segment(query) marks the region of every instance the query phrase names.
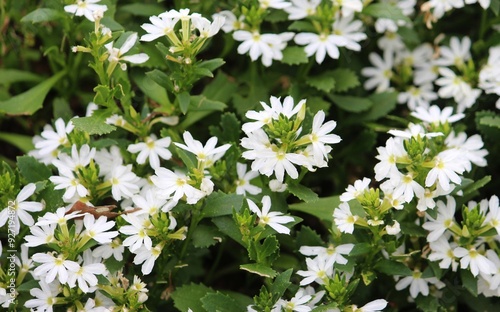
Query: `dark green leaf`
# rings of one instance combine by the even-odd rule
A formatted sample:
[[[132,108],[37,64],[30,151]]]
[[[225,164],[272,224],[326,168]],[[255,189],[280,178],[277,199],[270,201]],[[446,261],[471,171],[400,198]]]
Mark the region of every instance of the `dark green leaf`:
[[[46,8],[39,8],[34,11],[33,11],[26,15],[21,19],[21,22],[29,22],[33,23],[47,22],[56,20],[64,16],[64,13],[58,10]]]
[[[413,222],[401,222],[400,226],[402,233],[407,235],[419,237],[424,237],[428,234],[425,229],[418,225]]]
[[[234,209],[237,213],[242,208],[244,196],[236,194],[225,194],[219,191],[211,194],[207,198],[205,206],[202,213],[204,217],[216,217],[226,215],[232,215]]]
[[[396,21],[402,20],[406,22],[411,22],[409,18],[403,14],[402,10],[394,4],[390,3],[372,3],[363,9],[362,13],[368,15],[378,18],[385,18],[390,19]]]
[[[258,248],[257,252],[259,255],[258,259],[265,259],[275,254],[279,251],[279,244],[275,236],[269,236],[267,237],[266,237],[262,245],[257,247]]]
[[[335,92],[344,92],[348,90],[356,87],[360,85],[360,82],[357,75],[353,70],[346,68],[339,68],[331,72],[332,77],[335,81]]]
[[[179,148],[176,147],[176,151],[178,156],[182,159],[183,163],[188,169],[195,168],[197,167],[197,162],[196,158],[192,153],[188,152],[183,149]]]
[[[374,266],[375,269],[380,272],[392,276],[396,275],[405,276],[411,276],[413,273],[407,266],[400,262],[390,260],[382,259],[377,262]]]
[[[242,240],[242,236],[240,231],[237,225],[233,219],[232,217],[226,216],[221,216],[223,217],[218,217],[212,218],[212,221],[217,227],[220,231],[228,236],[243,246],[245,246],[245,245]]]
[[[42,77],[39,76],[31,72],[18,70],[16,69],[0,69],[0,85],[6,85],[17,82],[38,82],[42,80]]]
[[[326,71],[317,76],[310,76],[305,80],[306,84],[315,88],[321,91],[323,91],[327,93],[334,89],[334,88],[336,84],[336,80],[333,76],[332,71]]]
[[[202,93],[206,98],[225,103],[229,102],[233,94],[237,91],[237,86],[235,82],[229,79],[229,77],[222,72],[220,70],[215,77],[204,89]]]
[[[275,279],[273,283],[270,288],[270,292],[277,297],[282,297],[287,289],[291,284],[290,279],[293,272],[293,269],[289,269],[284,272],[280,273]]]
[[[26,153],[34,149],[34,146],[32,140],[33,139],[31,136],[18,134],[14,133],[10,133],[0,132],[0,140],[8,143],[16,147],[22,151],[22,152]]]
[[[398,29],[398,33],[405,43],[410,46],[416,46],[421,43],[419,42],[421,41],[419,36],[417,32],[412,28],[408,27],[399,27]]]
[[[36,288],[40,288],[39,282],[37,280],[33,280],[33,279],[26,282],[25,282],[17,287],[16,286],[16,291],[23,292],[29,292],[31,289]]]
[[[31,115],[38,110],[43,107],[43,103],[47,94],[57,81],[63,77],[67,73],[63,71],[56,74],[50,78],[42,82],[36,86],[23,93],[16,95],[5,101],[0,101],[0,113],[5,113],[9,115]]]
[[[360,120],[365,121],[370,121],[378,119],[384,117],[396,107],[398,92],[384,92],[382,93],[375,93],[368,97],[368,98],[373,104],[369,110],[358,117],[356,115],[356,118],[359,122]]]
[[[470,184],[463,188],[463,195],[464,197],[474,193],[475,192],[487,184],[491,181],[491,176],[487,175],[489,176],[484,176],[484,177]]]
[[[288,191],[299,198],[307,203],[311,203],[316,202],[319,198],[317,194],[309,188],[305,186],[298,184],[289,184],[287,188]]]
[[[169,91],[173,91],[173,85],[171,80],[168,75],[161,71],[157,69],[152,70],[154,71],[146,72],[146,76],[148,77],[161,87],[164,88]]]
[[[125,262],[125,260],[119,261],[114,258],[114,256],[111,257],[105,260],[104,264],[105,264],[107,270],[112,274],[119,271],[123,269]]]
[[[315,33],[316,31],[315,27],[309,22],[305,21],[293,21],[288,28],[289,30],[293,30],[303,32],[311,32]]]
[[[134,81],[144,94],[163,106],[170,104],[167,93],[165,88],[161,86],[149,76],[140,71],[133,71],[132,77]]]
[[[64,195],[64,190],[54,190],[54,186],[51,182],[44,190],[40,192],[40,196],[44,199],[46,208],[46,211],[54,211],[58,208],[63,207],[66,205],[62,199],[63,193]]]
[[[134,15],[148,17],[155,15],[158,15],[164,12],[166,10],[161,6],[156,4],[144,3],[133,3],[124,5],[118,7],[120,12],[121,11],[126,12],[131,14]]]
[[[225,61],[221,58],[217,58],[205,61],[204,61],[196,65],[199,67],[207,69],[211,72],[212,72],[221,66],[225,64]]]
[[[500,0],[491,0],[490,4],[490,8],[496,16],[498,16],[500,11]]]
[[[359,97],[351,96],[342,96],[333,94],[328,96],[335,104],[337,106],[344,110],[351,112],[361,112],[367,110],[375,104],[368,99]]]
[[[425,312],[432,312],[439,311],[440,304],[439,303],[437,298],[433,296],[418,296],[415,300],[416,303],[419,310]]]
[[[185,114],[187,113],[190,102],[190,94],[187,92],[183,92],[179,94],[177,94],[177,97],[179,104],[180,109],[183,114]]]
[[[304,50],[304,48],[296,46],[292,46],[285,48],[283,51],[283,57],[281,61],[282,63],[290,65],[295,65],[308,63],[308,59],[307,55]]]
[[[261,264],[255,263],[250,263],[252,264],[248,264],[240,265],[240,269],[244,270],[257,275],[270,278],[274,278],[277,274],[277,272],[271,268],[267,266]]]
[[[469,270],[465,270],[461,269],[460,271],[460,275],[463,286],[475,297],[477,297],[478,293],[477,284],[477,280],[472,274]]]
[[[173,292],[171,296],[174,302],[174,306],[180,311],[188,311],[188,309],[192,309],[193,312],[202,312],[206,311],[203,307],[200,299],[210,293],[215,293],[212,289],[204,285],[200,284],[191,284],[189,285],[184,285],[178,288]]]
[[[234,113],[224,113],[221,117],[220,127],[212,126],[210,128],[210,134],[217,137],[224,143],[232,142],[235,143],[239,143],[240,138],[241,126],[240,122]]]
[[[333,219],[333,213],[334,209],[338,207],[340,203],[339,196],[328,197],[320,198],[316,201],[309,203],[303,203],[293,204],[289,206],[289,210],[300,211],[317,217],[321,220],[331,223]]]
[[[33,157],[25,155],[26,156],[21,156],[17,158],[17,165],[22,175],[28,182],[33,183],[46,180],[52,175],[51,171],[45,164],[41,163]]]
[[[123,31],[124,29],[124,27],[113,19],[110,17],[106,16],[102,18],[101,23],[103,25],[107,27],[112,31],[114,32],[119,31]]]
[[[202,298],[201,299],[202,304],[206,311],[211,312],[226,312],[243,311],[247,308],[245,306],[241,306],[236,300],[220,292],[214,293],[209,293]]]
[[[203,224],[199,224],[194,231],[192,238],[193,246],[197,248],[206,248],[215,244],[220,241],[222,234],[214,227]]]
[[[298,249],[302,246],[320,246],[324,244],[324,242],[318,233],[317,234],[314,230],[307,226],[302,226],[298,232],[297,231],[296,240],[296,248]]]
[[[371,245],[368,243],[356,243],[353,248],[349,254],[349,256],[356,256],[360,255],[365,254],[371,251],[372,249]]]

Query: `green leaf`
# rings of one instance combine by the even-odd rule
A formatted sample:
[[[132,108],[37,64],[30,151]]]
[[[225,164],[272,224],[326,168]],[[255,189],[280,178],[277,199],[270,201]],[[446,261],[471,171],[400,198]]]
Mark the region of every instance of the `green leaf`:
[[[242,236],[240,231],[237,225],[233,219],[232,217],[226,216],[221,216],[223,217],[218,217],[212,218],[212,221],[217,227],[221,232],[225,234],[238,243],[243,246],[246,247],[242,240]]]
[[[377,262],[374,266],[375,269],[380,272],[392,276],[396,275],[407,276],[411,276],[413,273],[407,266],[400,262],[390,260],[382,259]]]
[[[289,209],[295,211],[299,211],[315,216],[321,220],[327,222],[331,223],[333,219],[333,213],[334,209],[338,207],[340,203],[339,196],[328,197],[320,198],[316,201],[309,203],[303,203],[293,204],[289,206]]]
[[[86,132],[91,135],[100,135],[107,134],[115,130],[117,128],[114,126],[106,123],[106,119],[99,116],[94,113],[94,115],[87,117],[83,117],[75,118],[71,119],[74,125],[77,130]]]
[[[421,42],[420,38],[418,34],[413,28],[407,27],[399,27],[397,32],[405,43],[410,46],[417,46]]]
[[[105,260],[104,263],[108,271],[113,274],[114,273],[119,271],[123,269],[125,263],[125,259],[123,259],[120,261],[116,260],[114,257],[114,256]]]
[[[113,32],[119,31],[123,31],[124,29],[124,27],[112,18],[108,16],[104,16],[101,21],[101,24],[107,27]]]
[[[402,233],[408,235],[418,237],[424,237],[428,234],[425,229],[424,229],[420,226],[412,222],[401,222],[400,226]]]
[[[74,113],[71,108],[69,102],[64,98],[60,97],[56,97],[53,101],[52,106],[53,104],[53,116],[56,121],[59,118],[63,118],[61,119],[67,120],[71,119],[74,115]]]
[[[478,293],[477,284],[477,280],[469,270],[465,270],[461,269],[460,271],[460,275],[463,286],[475,297],[477,297]]]
[[[192,235],[192,240],[194,247],[199,248],[206,248],[210,246],[214,245],[219,241],[222,234],[215,228],[213,226],[209,226],[204,224],[199,224],[194,231]]]
[[[155,82],[161,87],[165,88],[167,90],[172,92],[173,90],[173,86],[172,81],[168,75],[161,71],[157,69],[152,70],[154,71],[146,72],[146,76],[148,77]]]
[[[353,248],[349,254],[349,256],[356,256],[366,254],[370,252],[372,250],[372,246],[368,243],[356,243]]]
[[[267,237],[266,237],[262,245],[257,247],[258,259],[266,259],[272,256],[278,252],[279,252],[279,244],[275,236],[269,236]]]
[[[281,61],[282,63],[290,65],[295,65],[308,63],[308,58],[306,53],[302,47],[295,46],[291,46],[286,48],[283,50],[283,57]]]
[[[94,97],[93,102],[99,105],[111,108],[115,107],[116,105],[114,97],[118,91],[118,88],[112,89],[110,88],[106,85],[99,85],[94,88],[94,92],[96,93]]]
[[[440,311],[440,305],[437,298],[433,296],[418,296],[415,300],[416,303],[419,310],[425,312],[431,312]]]
[[[353,70],[346,68],[339,68],[331,72],[331,75],[335,81],[335,92],[344,92],[348,90],[356,87],[360,85],[360,82],[357,75]]]
[[[46,208],[46,211],[54,211],[58,208],[62,207],[66,205],[62,199],[63,193],[64,195],[64,190],[54,190],[54,186],[51,182],[44,190],[40,192],[40,196],[44,199]]]
[[[287,188],[288,191],[299,198],[307,203],[316,202],[319,198],[317,194],[309,188],[305,186],[298,184],[289,184]]]
[[[225,103],[229,102],[232,96],[237,90],[237,85],[234,81],[230,80],[228,76],[223,73],[224,72],[219,71],[215,77],[203,90],[202,94],[207,98]]]
[[[18,70],[14,69],[0,69],[0,85],[6,85],[17,82],[38,82],[42,80],[42,77],[31,72]]]
[[[328,112],[331,106],[331,102],[326,101],[322,98],[318,96],[312,96],[307,98],[307,107],[310,111],[313,114],[317,113],[319,110],[323,110],[324,112]]]
[[[34,279],[30,280],[29,281],[22,284],[17,287],[16,286],[16,291],[23,292],[27,292],[34,288],[40,288],[39,282],[36,280],[32,280]]]
[[[176,147],[175,149],[177,153],[177,154],[182,160],[184,164],[188,169],[195,168],[197,167],[197,162],[196,158],[192,153],[188,152],[183,149]]]
[[[158,103],[163,106],[170,104],[167,93],[165,88],[156,83],[152,78],[140,71],[133,71],[132,77],[134,81],[142,92],[150,98]]]
[[[496,16],[498,16],[500,11],[500,0],[491,0],[490,4],[490,8]]]
[[[174,306],[180,311],[188,311],[188,309],[192,309],[193,312],[202,312],[206,311],[203,307],[200,299],[210,293],[215,293],[212,289],[202,284],[192,284],[188,285],[184,285],[178,288],[173,292],[171,296],[174,302]]]
[[[311,32],[315,33],[316,31],[315,27],[310,22],[302,21],[298,20],[300,21],[295,21],[289,25],[288,30],[292,30],[302,32]]]
[[[356,118],[359,121],[370,121],[378,119],[385,116],[395,108],[397,104],[397,100],[398,92],[384,92],[382,93],[376,93],[369,96],[368,98],[373,104],[369,110],[358,117],[357,115]]]
[[[222,58],[216,58],[214,59],[213,59],[201,62],[202,63],[197,64],[197,67],[207,69],[211,72],[212,72],[226,63],[225,62]]]
[[[215,192],[209,195],[207,199],[204,207],[202,212],[204,217],[216,217],[226,215],[232,215],[234,209],[237,213],[242,208],[244,196],[236,194],[226,194],[220,191],[219,192]]]
[[[270,288],[270,292],[274,295],[279,298],[282,297],[287,289],[291,284],[290,279],[293,272],[293,269],[289,269],[284,272],[280,273],[275,279],[273,283]]]
[[[185,114],[187,113],[190,102],[190,94],[187,92],[183,92],[179,94],[177,94],[177,97],[179,104],[180,109],[183,114]]]
[[[470,184],[463,188],[463,195],[461,195],[465,197],[468,196],[472,194],[487,184],[491,181],[491,176],[487,175],[489,176],[485,176],[479,180],[475,181],[474,183]]]
[[[326,71],[321,74],[317,76],[308,77],[305,81],[307,85],[311,86],[321,91],[323,91],[327,93],[334,89],[336,81],[332,74],[332,71]]]
[[[235,143],[239,143],[240,137],[241,127],[241,123],[233,112],[227,112],[229,113],[224,113],[221,117],[220,127],[212,126],[209,127],[211,136],[215,136],[222,141],[220,142],[226,143],[231,142]]]
[[[196,96],[192,96],[190,97],[190,101],[189,110],[192,111],[206,111],[210,112],[217,111],[221,111],[225,109],[227,107],[225,103],[218,101],[210,99],[203,95],[200,95]]]
[[[47,180],[52,174],[51,170],[44,164],[35,159],[34,157],[25,155],[26,156],[21,156],[17,158],[17,165],[20,171],[22,176],[30,183],[35,183],[35,182]]]
[[[346,111],[355,112],[355,113],[365,111],[372,107],[374,103],[368,99],[359,97],[351,96],[343,96],[331,94],[327,96],[335,103],[335,105]]]
[[[22,151],[22,152],[26,153],[34,149],[34,146],[32,140],[33,138],[30,136],[13,133],[10,133],[0,132],[0,140],[1,140],[10,144],[16,147]]]
[[[500,129],[500,116],[496,115],[498,116],[486,116],[482,117],[479,121],[479,125],[484,126],[493,127],[499,129]]]
[[[298,232],[297,231],[296,239],[295,244],[296,242],[296,248],[298,249],[302,246],[320,246],[325,243],[324,242],[318,233],[317,234],[314,230],[307,226],[302,226]]]
[[[250,263],[252,264],[248,264],[240,265],[240,269],[244,270],[257,275],[270,278],[274,278],[277,274],[277,272],[271,268],[267,266],[261,264],[255,263]]]
[[[62,11],[53,9],[45,8],[40,8],[33,11],[26,15],[21,19],[21,22],[28,23],[26,22],[36,23],[53,21],[58,19],[64,16]]]
[[[273,10],[263,18],[265,19],[263,20],[274,23],[288,21],[288,13],[282,10]]]
[[[43,103],[48,93],[58,80],[62,78],[66,73],[65,71],[61,71],[50,78],[42,82],[41,83],[25,92],[15,96],[5,101],[0,101],[0,113],[5,113],[9,115],[31,115],[38,110],[43,107]]]
[[[403,14],[402,10],[395,5],[388,3],[372,3],[364,8],[361,13],[372,16],[378,18],[385,18],[390,19],[396,21],[402,20],[406,22],[412,22],[409,18]]]
[[[135,3],[124,5],[118,7],[118,10],[121,11],[129,13],[133,15],[149,17],[151,16],[158,15],[164,12],[166,10],[161,6],[156,4],[152,4],[144,3],[140,2],[142,3]]]
[[[206,311],[211,312],[226,312],[243,311],[247,308],[245,306],[241,306],[236,300],[220,292],[214,293],[209,293],[202,298],[201,299],[202,304]]]

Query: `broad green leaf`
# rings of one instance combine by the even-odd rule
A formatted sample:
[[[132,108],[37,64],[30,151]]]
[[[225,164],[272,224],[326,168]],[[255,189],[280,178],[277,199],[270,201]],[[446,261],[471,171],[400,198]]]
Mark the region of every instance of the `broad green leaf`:
[[[114,126],[106,123],[106,111],[98,110],[94,111],[93,115],[88,117],[83,117],[75,118],[71,119],[72,122],[77,130],[86,132],[91,135],[101,135],[109,133],[115,130],[117,128]]]
[[[202,77],[206,77],[213,78],[213,74],[209,69],[201,67],[197,67],[193,69],[193,74],[197,74],[195,75]]]
[[[289,206],[289,209],[295,211],[299,211],[315,216],[321,220],[327,222],[331,223],[333,219],[333,213],[334,209],[338,207],[340,203],[339,196],[328,197],[320,198],[316,201],[308,203],[303,203],[293,204]]]
[[[142,92],[150,98],[158,103],[163,106],[166,106],[170,104],[167,93],[164,87],[163,87],[158,84],[151,78],[142,72],[140,71],[133,71],[132,77],[134,81]]]
[[[183,92],[179,94],[177,94],[178,104],[179,102],[179,107],[182,113],[185,114],[187,113],[190,102],[190,96],[188,92]]]
[[[101,24],[107,27],[112,31],[114,32],[119,31],[123,31],[124,29],[124,27],[109,16],[104,16],[101,21]]]
[[[375,104],[368,99],[360,97],[350,96],[344,96],[332,94],[327,96],[335,103],[335,105],[346,111],[353,112],[357,113],[358,112],[366,111]]]
[[[326,71],[317,76],[311,76],[307,77],[305,81],[307,85],[311,86],[321,91],[323,91],[327,93],[334,89],[334,88],[336,84],[336,80],[333,76],[332,71]]]
[[[6,85],[17,82],[38,82],[42,80],[42,77],[33,73],[27,71],[23,71],[15,69],[0,69],[0,85]]]
[[[58,120],[56,119],[61,118],[64,120],[68,120],[71,119],[74,115],[74,113],[71,108],[69,103],[66,99],[61,97],[58,97],[53,100],[53,112],[54,120]]]
[[[296,242],[295,240],[297,250],[302,246],[320,246],[324,244],[324,242],[318,233],[317,234],[314,230],[307,226],[302,226],[298,232],[297,233],[296,238]]]
[[[238,243],[243,246],[246,247],[242,240],[242,236],[240,231],[237,225],[231,216],[222,216],[222,217],[218,217],[212,218],[212,221],[217,227],[221,232],[225,234]]]
[[[346,68],[339,68],[331,72],[331,75],[335,81],[335,88],[334,88],[336,92],[344,92],[348,90],[356,87],[360,85],[360,82],[357,75],[353,70]]]
[[[202,303],[200,299],[207,295],[209,293],[215,293],[212,289],[202,284],[192,284],[188,285],[184,285],[175,289],[171,296],[174,302],[174,306],[180,311],[188,311],[189,308],[194,312],[202,312],[206,311],[203,307]]]
[[[355,117],[359,121],[370,121],[378,119],[384,117],[396,107],[397,103],[397,99],[398,93],[396,92],[385,92],[381,93],[375,93],[368,97],[368,98],[373,104],[369,110]]]
[[[66,205],[62,199],[63,193],[64,195],[64,190],[54,190],[54,186],[51,182],[44,190],[40,192],[40,196],[44,199],[46,208],[45,212],[46,211],[54,211],[58,208],[62,207]]]
[[[283,10],[272,10],[269,14],[265,15],[264,20],[270,22],[275,23],[279,22],[283,22],[288,21],[288,13],[287,13]]]
[[[146,76],[148,77],[159,85],[159,86],[164,88],[169,91],[173,91],[173,86],[172,81],[168,75],[161,71],[157,69],[152,70],[154,71],[146,72]]]
[[[431,312],[440,311],[440,305],[437,298],[433,296],[423,296],[419,295],[415,300],[416,303],[419,310],[420,311],[427,312]]]
[[[420,38],[418,34],[413,28],[407,27],[399,27],[398,29],[398,33],[402,39],[407,45],[412,46],[417,46],[421,42]]]
[[[36,280],[34,280],[32,279],[16,287],[16,291],[23,292],[29,292],[31,289],[36,288],[40,288],[39,282]]]
[[[112,89],[108,87],[110,86],[104,85],[99,85],[94,88],[94,92],[96,93],[94,97],[93,102],[99,105],[112,108],[116,106],[116,104],[114,98],[117,91],[117,89]]]
[[[317,194],[309,188],[305,186],[298,184],[289,184],[287,188],[288,191],[299,198],[307,203],[311,203],[317,201],[319,198]]]
[[[192,240],[194,247],[201,248],[206,248],[210,246],[215,245],[220,239],[222,234],[214,227],[203,224],[199,224],[194,231],[192,235]]]
[[[241,208],[243,204],[243,196],[236,194],[225,194],[219,191],[213,193],[206,199],[206,203],[204,207],[202,212],[204,217],[216,217],[226,215],[232,215],[234,209],[237,213]]]
[[[371,251],[372,250],[372,246],[368,243],[356,243],[353,248],[349,254],[349,256],[355,256],[365,254]]]
[[[0,113],[5,113],[9,115],[31,115],[38,110],[43,107],[43,103],[47,94],[57,81],[63,77],[66,73],[65,71],[61,71],[50,78],[42,82],[41,83],[25,92],[15,96],[5,101],[0,101]]]
[[[246,264],[240,265],[240,269],[244,270],[257,275],[270,278],[274,278],[277,274],[277,272],[271,268],[267,266],[260,264],[256,263],[252,263],[250,264]]]
[[[285,48],[283,51],[283,57],[281,61],[282,63],[290,65],[295,65],[308,63],[308,58],[306,53],[305,52],[303,47],[293,46],[292,46]]]
[[[216,111],[221,111],[223,110],[227,107],[225,103],[218,101],[210,99],[203,95],[198,95],[196,96],[191,96],[190,98],[189,109],[191,111],[207,111],[211,112]]]
[[[408,235],[418,237],[424,237],[428,235],[427,231],[420,226],[416,224],[413,222],[401,222],[400,226],[402,233]]]
[[[270,292],[277,297],[282,297],[285,292],[287,289],[291,284],[290,279],[293,272],[293,269],[289,269],[284,272],[281,273],[275,278],[273,283],[270,288]]]
[[[26,156],[21,156],[17,158],[17,165],[22,175],[27,181],[31,183],[47,180],[52,174],[51,170],[44,164],[35,159],[34,157],[25,155]]]
[[[217,137],[224,143],[232,142],[235,143],[239,143],[240,137],[241,127],[241,123],[233,112],[227,112],[229,113],[224,113],[221,117],[220,127],[213,126],[209,126],[210,134]]]
[[[106,268],[110,273],[114,273],[119,271],[123,269],[125,263],[125,259],[121,259],[123,260],[121,261],[116,260],[113,256],[104,261]]]
[[[222,58],[214,58],[216,59],[212,59],[205,61],[204,61],[196,65],[199,67],[207,69],[211,72],[212,72],[226,63],[225,62]]]
[[[475,297],[477,297],[478,293],[477,284],[477,280],[469,270],[460,269],[460,275],[463,286]]]
[[[388,3],[372,3],[364,8],[361,13],[372,16],[378,18],[385,18],[390,19],[396,21],[402,20],[406,22],[411,22],[409,18],[403,14],[402,10],[395,5]]]
[[[33,23],[47,22],[56,20],[64,16],[65,13],[61,11],[53,9],[45,8],[40,8],[33,11],[26,15],[21,19],[21,22],[29,22]]]
[[[266,237],[262,245],[257,247],[258,248],[257,252],[259,255],[258,259],[264,259],[268,258],[279,251],[279,244],[275,236],[269,236],[267,237]]]
[[[223,73],[224,72],[219,71],[213,80],[204,88],[202,93],[206,98],[225,103],[229,102],[233,94],[237,91],[237,86],[235,82],[229,79],[229,77]]]
[[[133,15],[142,16],[148,17],[161,14],[161,13],[165,12],[165,10],[162,6],[155,4],[148,3],[144,3],[140,2],[142,3],[134,3],[123,5],[118,7],[118,10],[121,11],[129,13]]]
[[[396,275],[407,276],[411,276],[413,273],[407,266],[400,262],[390,260],[382,259],[377,262],[374,266],[375,269],[380,272],[392,276]]]
[[[236,300],[220,292],[214,293],[209,293],[202,298],[201,299],[202,304],[206,311],[211,312],[226,312],[243,311],[247,308],[245,306],[241,306]]]
[[[176,147],[176,151],[178,156],[180,157],[183,162],[183,164],[189,169],[198,167],[197,166],[197,162],[196,158],[192,153],[188,152],[183,149]]]
[[[0,140],[8,143],[16,147],[22,151],[22,152],[26,153],[34,149],[34,144],[33,146],[32,139],[34,139],[30,136],[13,133],[10,133],[0,132]]]
[[[328,112],[331,106],[331,102],[326,101],[322,98],[318,96],[312,96],[307,98],[307,107],[310,111],[313,114],[317,113],[319,110],[323,110],[324,112]]]
[[[498,16],[500,11],[500,0],[491,0],[490,4],[490,8],[496,16]]]

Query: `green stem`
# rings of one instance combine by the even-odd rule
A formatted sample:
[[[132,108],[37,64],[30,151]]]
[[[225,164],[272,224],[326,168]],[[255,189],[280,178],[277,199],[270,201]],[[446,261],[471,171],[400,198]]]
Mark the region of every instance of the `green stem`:
[[[201,205],[203,204],[200,200],[196,205],[192,212],[191,221],[188,230],[187,236],[183,244],[181,252],[179,258],[182,261],[186,255],[187,249],[191,242],[193,234],[197,226],[201,220],[202,218],[201,209]]]

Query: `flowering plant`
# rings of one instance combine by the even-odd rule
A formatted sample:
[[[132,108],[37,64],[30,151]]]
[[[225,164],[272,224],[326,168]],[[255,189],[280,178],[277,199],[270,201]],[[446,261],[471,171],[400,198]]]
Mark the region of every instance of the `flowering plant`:
[[[500,296],[500,210],[497,192],[499,188],[500,82],[500,0],[401,0],[260,0],[186,1],[50,0],[36,4],[25,0],[1,3],[0,138],[4,147],[0,161],[0,306],[10,311],[276,311],[409,311],[494,310]]]

